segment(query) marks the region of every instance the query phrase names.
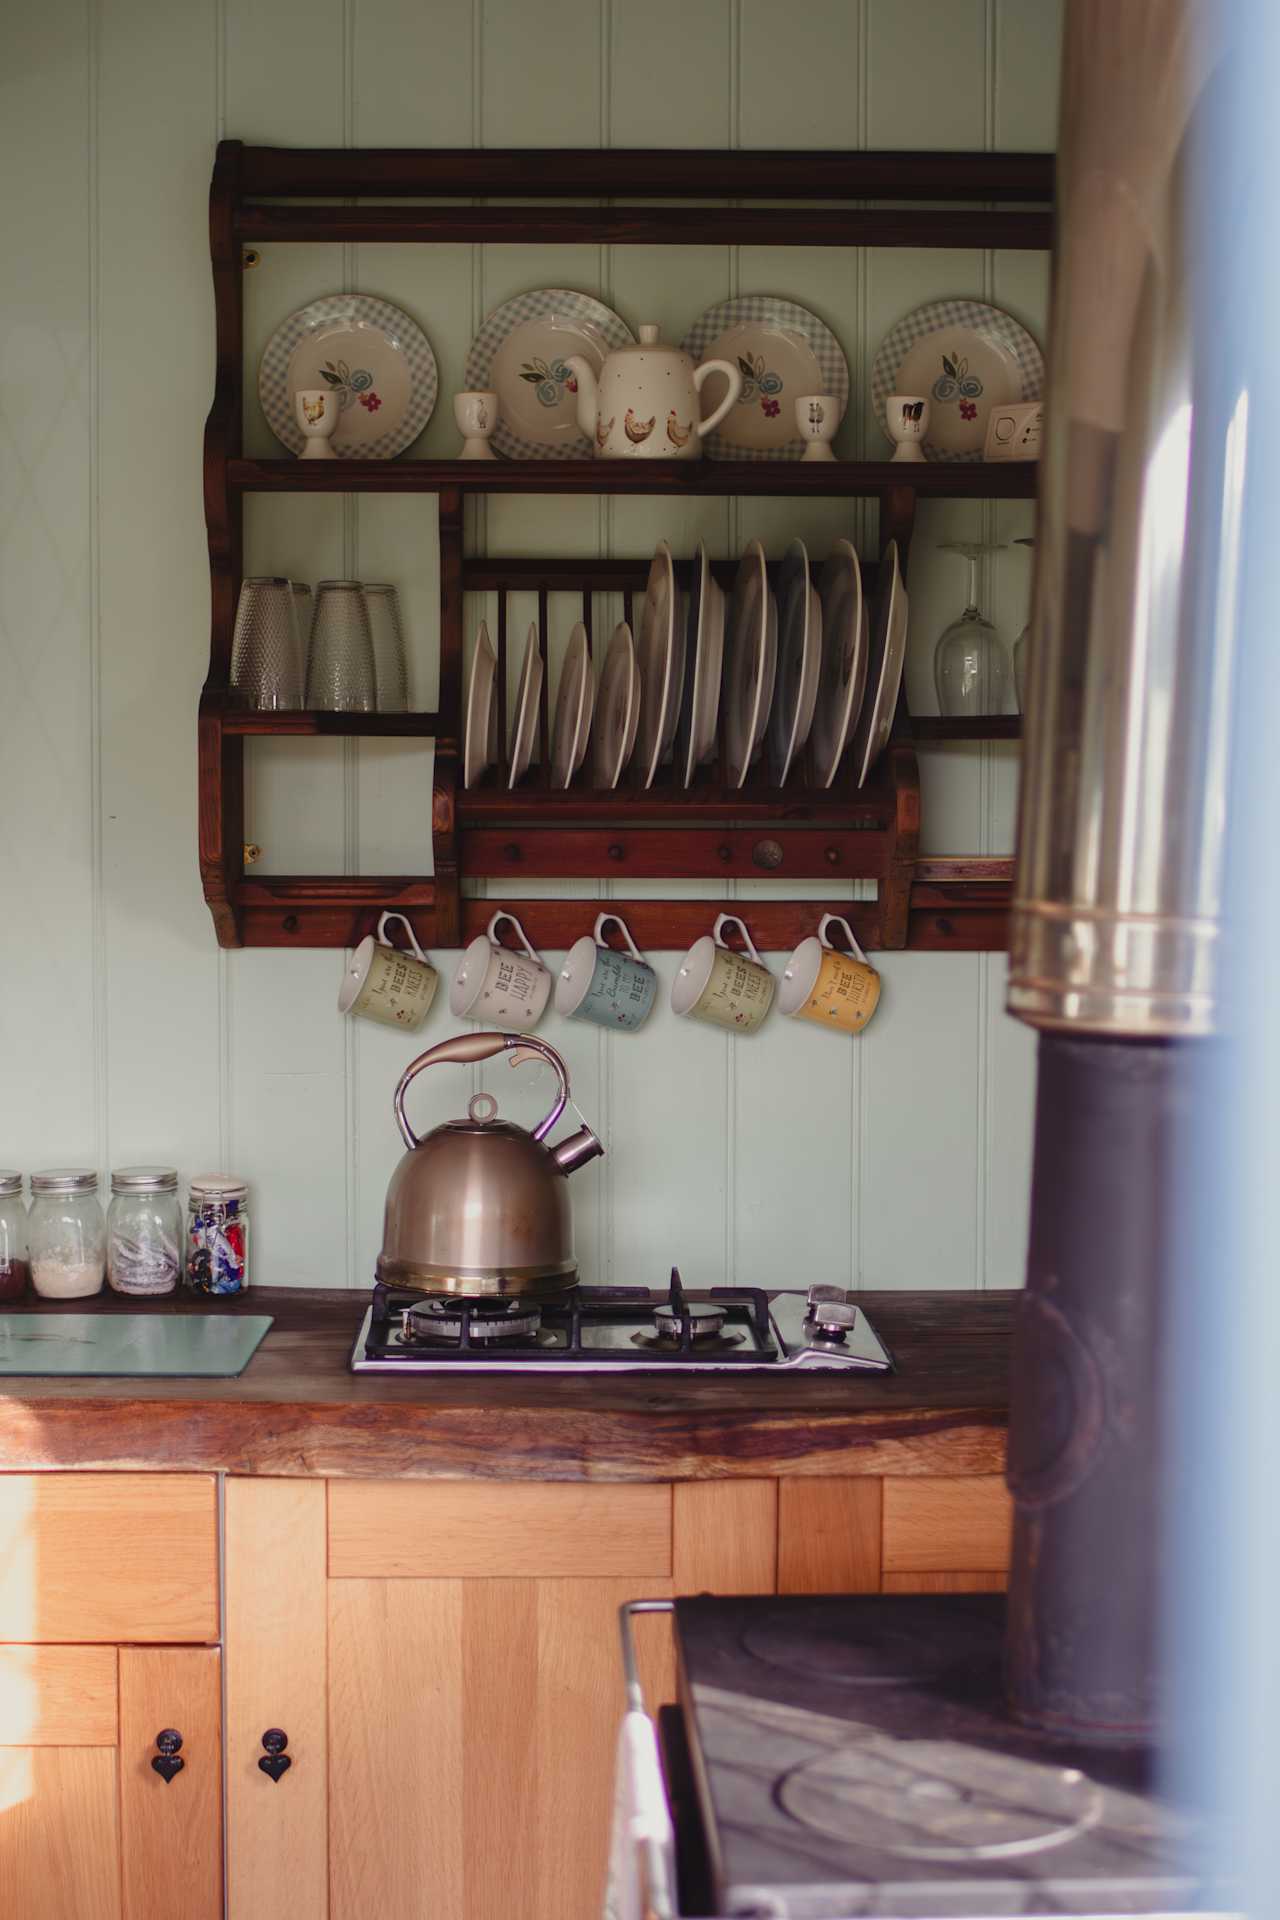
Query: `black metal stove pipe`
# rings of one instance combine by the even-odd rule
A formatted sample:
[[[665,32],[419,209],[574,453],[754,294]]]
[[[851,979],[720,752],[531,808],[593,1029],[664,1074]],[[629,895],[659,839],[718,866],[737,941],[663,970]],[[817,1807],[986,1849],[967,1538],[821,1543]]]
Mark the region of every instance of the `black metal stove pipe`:
[[[1166,1304],[1188,1241],[1178,1229],[1179,1200],[1195,1127],[1203,1118],[1211,1050],[1200,1043],[1084,1038],[1052,1033],[1040,1038],[1031,1233],[1026,1291],[1020,1301],[1014,1348],[1008,1480],[1016,1502],[1006,1660],[1011,1703],[1018,1717],[1088,1742],[1146,1742],[1159,1720],[1157,1606],[1167,1479],[1159,1413],[1170,1332]]]

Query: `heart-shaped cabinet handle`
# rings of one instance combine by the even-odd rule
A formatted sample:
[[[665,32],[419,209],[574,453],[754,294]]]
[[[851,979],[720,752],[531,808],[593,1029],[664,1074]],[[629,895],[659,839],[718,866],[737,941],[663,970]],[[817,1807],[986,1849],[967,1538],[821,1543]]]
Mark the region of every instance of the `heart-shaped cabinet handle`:
[[[277,1784],[293,1762],[285,1751],[288,1743],[288,1736],[282,1729],[272,1728],[263,1733],[262,1744],[265,1751],[258,1761],[258,1767]]]
[[[179,1752],[183,1744],[183,1737],[177,1729],[163,1729],[156,1735],[155,1742],[158,1752],[151,1758],[151,1767],[168,1784],[183,1770],[185,1763]]]

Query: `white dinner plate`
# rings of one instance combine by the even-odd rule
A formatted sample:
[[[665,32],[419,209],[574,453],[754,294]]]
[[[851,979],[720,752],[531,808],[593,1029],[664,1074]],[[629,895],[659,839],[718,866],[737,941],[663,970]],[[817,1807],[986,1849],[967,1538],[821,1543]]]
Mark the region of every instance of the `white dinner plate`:
[[[573,627],[561,669],[552,734],[552,788],[567,789],[584,756],[594,705],[594,679],[585,625],[580,622]]]
[[[769,720],[768,737],[771,781],[777,786],[784,786],[794,761],[808,739],[815,710],[822,655],[822,614],[819,596],[811,581],[807,550],[799,538],[790,544],[779,575],[779,632],[777,688]]]
[[[867,694],[853,738],[852,760],[860,788],[889,740],[903,671],[907,633],[908,601],[899,566],[896,541],[891,540],[882,554],[870,630]]]
[[[865,690],[867,670],[867,629],[861,573],[856,551],[850,542],[840,539],[823,567],[819,586],[822,626],[822,658],[810,749],[812,781],[823,789],[832,787],[847,743],[859,716]]]
[[[585,358],[598,376],[609,351],[635,342],[624,320],[597,299],[571,289],[539,289],[518,295],[489,312],[467,355],[465,378],[467,390],[497,392],[501,416],[490,441],[497,453],[515,459],[590,458],[595,450],[579,428],[577,414],[577,384],[566,363],[575,354]]]
[[[258,388],[264,414],[276,438],[294,454],[301,454],[305,441],[294,416],[294,396],[299,389],[328,388],[338,396],[339,418],[330,446],[340,459],[387,459],[399,453],[419,435],[431,417],[438,393],[438,372],[431,347],[419,324],[402,310],[381,299],[361,294],[331,294],[317,299],[288,317],[271,336],[260,362]]]
[[[659,541],[650,569],[638,623],[637,657],[640,679],[640,713],[636,747],[636,779],[643,788],[651,787],[664,749],[674,734],[681,686],[676,676],[675,626],[678,609],[671,552],[667,541]]]
[[[763,547],[758,540],[750,541],[737,569],[728,617],[723,691],[726,721],[726,754],[725,785],[738,788],[744,785],[756,747],[767,723],[768,703],[765,687],[768,671],[768,649],[771,599]]]
[[[464,745],[464,787],[471,788],[496,763],[498,754],[498,718],[496,692],[497,656],[489,636],[487,625],[481,622],[472,659],[466,706]]]
[[[720,426],[707,436],[706,449],[713,457],[728,459],[801,459],[805,450],[795,421],[794,400],[807,394],[831,394],[844,412],[849,392],[848,365],[837,338],[818,316],[794,301],[767,294],[750,294],[724,301],[702,315],[681,344],[696,362],[720,359],[737,366],[743,377],[739,399]],[[728,386],[724,374],[712,373],[701,390],[701,418],[707,418],[722,403]]]
[[[634,749],[640,709],[640,683],[631,628],[624,621],[616,627],[610,643],[600,682],[594,733],[593,762],[593,784],[600,789],[615,789]]]
[[[516,716],[511,738],[508,787],[514,789],[527,771],[531,763],[538,724],[540,695],[544,669],[539,645],[537,625],[532,623],[528,631],[517,696]]]
[[[676,767],[684,787],[691,786],[697,768],[715,755],[725,632],[725,595],[712,574],[705,544],[698,542],[685,618],[686,651],[681,709],[676,738]]]
[[[988,417],[993,407],[1038,400],[1043,395],[1044,365],[1040,348],[1028,331],[1004,311],[973,300],[949,299],[922,304],[896,322],[879,347],[872,369],[872,400],[878,422],[888,438],[884,407],[889,394],[920,396],[929,400],[930,416],[924,447],[927,458],[948,463],[982,460]]]

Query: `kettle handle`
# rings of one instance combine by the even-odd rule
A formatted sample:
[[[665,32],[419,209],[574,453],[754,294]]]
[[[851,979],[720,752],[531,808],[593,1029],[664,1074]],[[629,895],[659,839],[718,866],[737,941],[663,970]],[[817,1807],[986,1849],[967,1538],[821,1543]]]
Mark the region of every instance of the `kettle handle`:
[[[397,1087],[393,1105],[398,1126],[407,1147],[413,1151],[419,1144],[405,1113],[404,1102],[408,1087],[417,1074],[428,1066],[445,1062],[475,1063],[506,1051],[510,1052],[513,1067],[530,1057],[545,1058],[556,1072],[559,1082],[557,1097],[552,1109],[533,1131],[532,1137],[541,1142],[559,1120],[569,1096],[569,1082],[564,1064],[558,1053],[546,1043],[531,1036],[492,1032],[472,1032],[438,1043],[414,1060],[405,1071]]]

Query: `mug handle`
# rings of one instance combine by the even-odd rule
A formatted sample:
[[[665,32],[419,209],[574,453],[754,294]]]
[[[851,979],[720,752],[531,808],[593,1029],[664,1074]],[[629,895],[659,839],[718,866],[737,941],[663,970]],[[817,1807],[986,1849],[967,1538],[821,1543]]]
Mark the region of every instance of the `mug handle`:
[[[543,965],[540,957],[531,945],[521,923],[515,915],[505,911],[499,911],[492,916],[487,931],[491,944],[499,948],[502,944],[495,930],[503,920],[514,928],[523,951],[536,965]]]
[[[635,944],[628,928],[622,917],[616,913],[602,912],[596,919],[593,936],[597,945],[608,946],[603,934],[604,927],[611,922],[619,928],[628,951],[637,962],[643,965],[647,964]]]
[[[826,938],[828,926],[835,925],[843,930],[849,943],[852,954],[870,968],[871,964],[855,936],[847,920],[843,917],[827,912],[821,918],[818,930],[818,938],[823,945],[829,947],[834,944]]]
[[[387,939],[386,930],[391,923],[398,922],[404,928],[413,952],[419,961],[428,964],[427,957],[420,947],[411,924],[405,915],[397,912],[385,911],[378,922],[377,937],[379,943],[394,944]]]
[[[728,926],[736,926],[741,934],[749,955],[757,965],[763,967],[764,963],[755,947],[745,923],[739,916],[722,913],[716,919],[713,929],[713,939],[717,945],[730,952],[727,941],[722,938],[722,930]]]

